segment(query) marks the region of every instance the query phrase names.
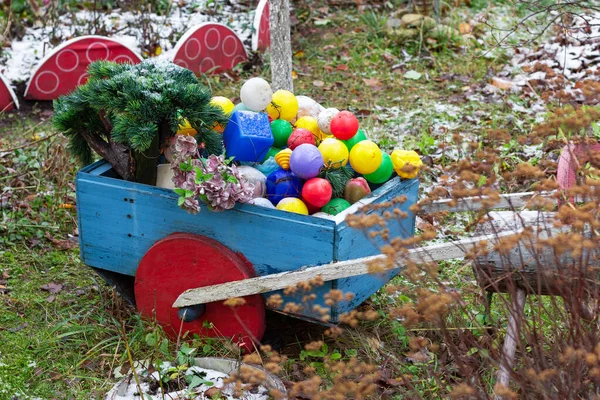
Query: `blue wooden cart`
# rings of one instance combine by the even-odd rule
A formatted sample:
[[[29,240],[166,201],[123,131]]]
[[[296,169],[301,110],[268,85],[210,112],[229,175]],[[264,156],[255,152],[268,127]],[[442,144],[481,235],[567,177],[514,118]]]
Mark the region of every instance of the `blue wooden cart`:
[[[77,174],[76,183],[81,259],[136,303],[143,316],[156,319],[173,337],[188,331],[205,335],[239,336],[259,339],[264,331],[265,298],[278,293],[282,301],[271,303],[268,307],[303,318],[338,322],[340,315],[355,308],[390,280],[398,271],[393,270],[380,275],[360,275],[334,279],[323,277],[324,283],[308,290],[266,291],[265,286],[256,289],[244,287],[243,282],[253,277],[271,277],[278,282],[280,274],[317,266],[378,255],[383,241],[371,237],[366,231],[350,228],[344,220],[344,215],[331,219],[302,215],[246,204],[238,204],[234,209],[223,212],[211,212],[205,207],[197,214],[189,214],[177,206],[177,196],[171,190],[125,181],[119,178],[106,161],[100,161],[86,167]],[[389,237],[407,238],[414,235],[415,216],[408,208],[417,201],[418,180],[401,180],[397,176],[374,191],[353,208],[370,203],[381,207],[369,207],[368,213],[401,210],[409,217],[388,221]],[[232,296],[228,294],[209,298],[220,300],[199,304],[194,300],[199,288],[232,281],[242,281],[236,292],[244,296],[245,304],[234,307],[225,306],[222,299]],[[332,288],[354,295],[332,305],[326,300]],[[312,278],[318,275],[318,269],[310,268]],[[391,201],[403,195],[407,199],[402,202]]]

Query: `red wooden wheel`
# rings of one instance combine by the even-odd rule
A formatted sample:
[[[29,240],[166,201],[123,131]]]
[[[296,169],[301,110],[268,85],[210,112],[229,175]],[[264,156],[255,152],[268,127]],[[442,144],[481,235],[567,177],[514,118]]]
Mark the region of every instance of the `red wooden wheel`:
[[[136,304],[141,314],[148,318],[155,318],[169,336],[174,339],[181,333],[199,334],[201,336],[231,338],[247,349],[253,351],[252,338],[260,340],[265,330],[265,309],[262,295],[245,296],[245,304],[234,308],[224,305],[222,301],[205,304],[202,316],[190,322],[182,322],[178,316],[178,309],[172,307],[173,303],[181,293],[188,289],[239,280],[252,277],[251,267],[233,252],[218,242],[202,236],[184,233],[174,233],[154,244],[143,257],[136,272],[134,289]]]

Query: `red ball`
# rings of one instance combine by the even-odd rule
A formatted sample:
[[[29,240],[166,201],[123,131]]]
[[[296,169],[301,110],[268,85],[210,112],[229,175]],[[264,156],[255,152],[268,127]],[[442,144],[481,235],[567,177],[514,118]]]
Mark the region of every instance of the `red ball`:
[[[359,125],[358,121],[354,114],[348,111],[341,111],[332,118],[330,125],[330,128],[332,135],[341,140],[348,140],[352,138],[358,131]]]
[[[322,207],[330,201],[332,196],[332,188],[330,183],[326,179],[320,178],[313,178],[306,181],[302,189],[302,196],[306,201],[306,202],[315,207]]]
[[[303,128],[296,128],[291,134],[288,139],[287,146],[292,150],[301,145],[302,144],[307,144],[316,145],[315,139],[311,131]]]

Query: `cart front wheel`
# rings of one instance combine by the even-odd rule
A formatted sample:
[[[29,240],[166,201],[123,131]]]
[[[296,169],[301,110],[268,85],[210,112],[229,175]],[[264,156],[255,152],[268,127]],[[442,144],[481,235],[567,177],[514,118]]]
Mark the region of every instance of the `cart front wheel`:
[[[157,321],[171,338],[175,339],[180,336],[197,334],[201,336],[230,338],[247,349],[253,349],[252,340],[261,340],[265,327],[265,306],[261,295],[244,296],[245,304],[231,308],[221,301],[178,309],[171,306],[182,292],[189,289],[245,279],[253,276],[252,269],[242,258],[218,242],[203,236],[183,233],[177,233],[170,235],[154,244],[141,260],[136,273],[134,286],[136,305],[143,316]]]

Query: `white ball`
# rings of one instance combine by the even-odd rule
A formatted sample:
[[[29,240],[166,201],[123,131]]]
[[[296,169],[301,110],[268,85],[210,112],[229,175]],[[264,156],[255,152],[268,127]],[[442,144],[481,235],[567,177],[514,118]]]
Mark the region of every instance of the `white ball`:
[[[295,96],[298,101],[298,110],[297,119],[305,116],[309,116],[315,118],[319,115],[319,113],[325,110],[321,105],[311,98],[306,96]]]
[[[259,198],[250,199],[249,204],[251,204],[263,207],[275,209],[276,208],[268,199],[259,197]]]
[[[332,118],[340,111],[335,108],[327,108],[318,115],[317,120],[319,128],[322,132],[328,135],[331,135],[330,125]]]
[[[248,166],[243,165],[238,167],[237,168],[243,178],[244,178],[250,183],[254,185],[253,197],[264,197],[266,194],[266,185],[267,177],[261,172],[255,168]]]
[[[249,110],[257,112],[264,110],[271,101],[273,93],[271,86],[268,82],[261,78],[256,77],[248,80],[244,83],[240,91],[240,98],[245,107]]]

